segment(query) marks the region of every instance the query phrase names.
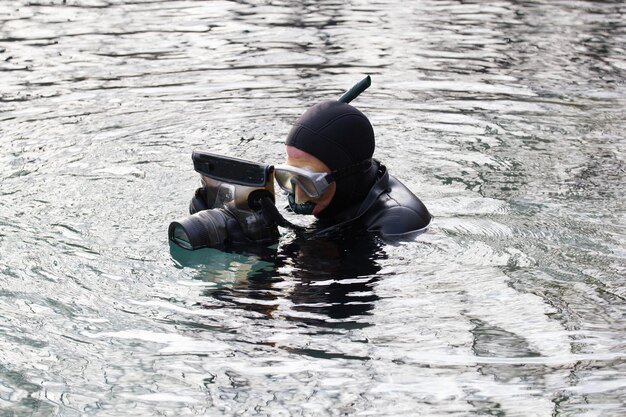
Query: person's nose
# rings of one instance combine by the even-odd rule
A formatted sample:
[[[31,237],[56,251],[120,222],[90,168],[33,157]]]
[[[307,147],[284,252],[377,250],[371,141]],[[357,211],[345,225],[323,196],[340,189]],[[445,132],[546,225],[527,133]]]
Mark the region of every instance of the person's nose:
[[[295,200],[296,204],[300,204],[310,200],[308,196],[301,188],[300,186],[296,185],[295,188]]]

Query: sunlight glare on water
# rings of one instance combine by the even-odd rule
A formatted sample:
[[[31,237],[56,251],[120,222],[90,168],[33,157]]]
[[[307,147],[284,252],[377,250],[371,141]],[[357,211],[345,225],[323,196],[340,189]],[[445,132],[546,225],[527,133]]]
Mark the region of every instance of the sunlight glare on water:
[[[0,0],[0,316],[0,416],[221,415],[311,416],[328,415],[386,415],[613,416],[626,414],[626,309],[624,285],[626,250],[624,133],[626,126],[624,2],[320,1],[250,1]],[[422,199],[436,218],[428,232],[408,241],[383,241],[377,238],[301,241],[286,229],[278,246],[245,255],[209,249],[191,252],[167,245],[167,224],[187,213],[189,201],[199,183],[189,155],[197,149],[269,163],[282,163],[285,137],[296,118],[317,101],[335,99],[368,73],[374,84],[353,103],[371,119],[378,140],[375,156]]]

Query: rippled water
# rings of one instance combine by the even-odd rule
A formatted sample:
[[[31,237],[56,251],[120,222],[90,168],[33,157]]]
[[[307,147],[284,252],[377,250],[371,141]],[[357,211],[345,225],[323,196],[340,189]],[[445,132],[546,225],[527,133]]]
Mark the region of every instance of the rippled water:
[[[318,1],[0,0],[0,323],[0,416],[159,415],[269,415],[273,416],[376,415],[616,416],[626,414],[626,308],[624,282],[626,251],[624,132],[626,128],[626,7],[622,1],[525,2],[402,1]],[[168,222],[183,215],[198,180],[190,161],[191,150],[199,149],[268,162],[282,161],[283,141],[291,124],[309,105],[338,96],[367,73],[374,85],[354,103],[371,118],[378,138],[376,156],[423,199],[436,219],[428,232],[409,242],[384,242],[374,239],[302,242],[285,230],[279,247],[248,255],[209,250],[189,254],[168,246],[166,233]]]

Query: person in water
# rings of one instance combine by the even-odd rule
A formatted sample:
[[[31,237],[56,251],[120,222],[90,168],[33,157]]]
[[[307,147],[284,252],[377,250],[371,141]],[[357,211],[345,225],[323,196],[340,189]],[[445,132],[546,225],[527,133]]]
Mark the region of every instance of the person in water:
[[[423,203],[404,185],[397,179],[389,174],[385,166],[373,158],[375,147],[375,137],[373,128],[369,120],[361,111],[343,101],[324,101],[308,109],[295,123],[286,139],[286,164],[276,166],[275,175],[279,186],[288,193],[289,206],[295,214],[312,214],[318,218],[322,227],[332,229],[342,225],[363,225],[368,231],[379,233],[385,236],[394,236],[423,231],[429,224],[432,217]]]
[[[251,170],[252,162],[213,156],[205,161],[194,153],[194,166],[203,176],[204,186],[197,190],[190,204],[190,216],[171,223],[168,232],[170,240],[187,249],[196,249],[206,247],[244,247],[257,243],[264,244],[278,240],[279,235],[278,226],[294,228],[299,236],[307,238],[320,237],[332,234],[336,237],[359,236],[362,231],[372,232],[387,237],[408,235],[421,232],[430,224],[431,216],[424,204],[405,186],[397,179],[389,174],[385,166],[374,158],[375,140],[372,125],[363,113],[341,99],[337,101],[325,101],[310,108],[297,120],[286,139],[286,164],[274,166],[274,177],[281,188],[287,191],[290,209],[297,214],[312,214],[319,219],[313,230],[296,226],[284,219],[268,196],[262,197],[257,193],[257,200],[248,200],[257,205],[249,210],[221,204],[216,207],[217,195],[234,197],[229,187],[215,189],[209,186],[211,175],[216,175],[218,184],[222,184],[224,172],[244,181],[257,180],[258,168]],[[223,159],[229,160],[220,171],[214,172]]]

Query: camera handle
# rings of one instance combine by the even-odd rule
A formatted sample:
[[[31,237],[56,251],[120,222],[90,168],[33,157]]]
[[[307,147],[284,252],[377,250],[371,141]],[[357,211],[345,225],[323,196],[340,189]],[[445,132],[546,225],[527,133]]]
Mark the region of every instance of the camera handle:
[[[260,199],[261,206],[261,210],[264,220],[265,218],[266,225],[270,226],[274,224],[286,228],[293,230],[298,236],[302,237],[306,237],[310,234],[306,232],[306,228],[294,224],[290,222],[282,216],[276,207],[272,199],[269,196],[265,196]]]

